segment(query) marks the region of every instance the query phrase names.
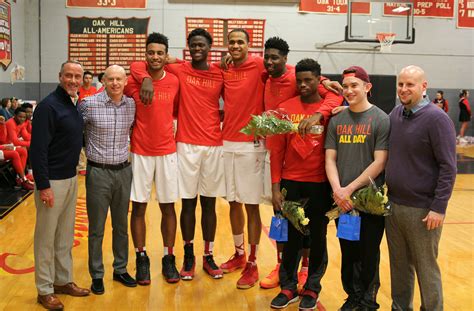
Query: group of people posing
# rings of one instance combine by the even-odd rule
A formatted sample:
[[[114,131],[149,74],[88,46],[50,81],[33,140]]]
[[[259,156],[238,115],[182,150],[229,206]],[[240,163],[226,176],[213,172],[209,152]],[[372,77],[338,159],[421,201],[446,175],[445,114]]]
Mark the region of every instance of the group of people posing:
[[[86,296],[91,292],[73,283],[71,250],[73,241],[77,180],[76,168],[84,134],[87,160],[86,189],[89,226],[89,272],[92,278],[91,291],[95,294],[104,294],[102,244],[107,213],[110,207],[113,231],[113,279],[129,287],[150,284],[150,260],[147,254],[145,216],[153,185],[162,215],[161,230],[163,241],[162,275],[170,283],[194,279],[196,261],[194,250],[195,214],[198,198],[202,209],[201,223],[204,247],[201,266],[211,278],[220,279],[224,274],[243,269],[236,287],[243,289],[253,287],[259,280],[257,257],[262,226],[259,209],[263,197],[270,197],[275,211],[280,211],[283,200],[309,199],[306,210],[311,233],[308,238],[289,225],[288,242],[278,245],[276,269],[260,282],[262,288],[282,287],[270,304],[274,308],[283,308],[301,298],[299,310],[312,310],[316,308],[328,259],[326,240],[328,219],[325,214],[334,202],[347,213],[353,209],[350,195],[373,179],[380,186],[387,182],[394,214],[386,217],[361,213],[360,241],[340,240],[342,257],[341,278],[347,297],[340,310],[378,310],[376,297],[380,284],[378,271],[380,256],[379,245],[386,227],[390,254],[393,310],[413,309],[414,273],[418,276],[424,310],[441,310],[443,306],[440,272],[436,261],[443,220],[456,175],[455,134],[453,123],[446,114],[421,97],[427,85],[423,70],[415,65],[404,68],[399,75],[397,89],[402,105],[395,108],[389,116],[368,101],[371,89],[370,77],[362,67],[352,66],[343,71],[342,93],[349,105],[347,109],[339,108],[344,98],[331,90],[341,86],[321,76],[321,65],[313,59],[303,59],[294,66],[286,64],[289,47],[285,40],[274,36],[265,42],[264,59],[248,55],[249,37],[245,29],[234,29],[228,34],[229,56],[218,65],[207,62],[213,39],[206,30],[198,28],[189,33],[187,40],[192,60],[186,63],[168,56],[168,38],[154,32],[147,37],[145,61],[131,64],[129,78],[122,67],[114,65],[107,68],[103,77],[104,91],[78,101],[78,92],[84,73],[79,62],[67,61],[61,67],[58,87],[39,104],[34,113],[31,146],[31,160],[36,183],[35,199],[37,210],[34,246],[36,267],[35,276],[39,303],[50,310],[64,307],[56,294]],[[293,123],[298,124],[298,132],[266,138],[247,136],[240,132],[253,115],[276,109],[285,112]],[[230,203],[230,221],[235,251],[228,261],[219,265],[214,260],[213,251],[216,229],[216,197],[223,197]],[[184,247],[183,263],[180,272],[176,267],[174,251],[177,222],[174,203],[182,199],[180,222]],[[136,253],[136,278],[128,275],[128,213],[130,199],[132,203],[130,229]],[[248,248],[244,242],[244,205],[247,220]],[[324,125],[323,134],[312,134],[313,125]],[[221,96],[224,102],[223,126],[218,104]],[[288,193],[283,199],[282,188]]]

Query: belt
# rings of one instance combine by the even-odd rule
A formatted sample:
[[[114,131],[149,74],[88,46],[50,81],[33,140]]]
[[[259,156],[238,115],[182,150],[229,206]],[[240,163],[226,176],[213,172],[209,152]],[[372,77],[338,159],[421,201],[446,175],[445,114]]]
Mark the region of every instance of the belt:
[[[91,166],[104,169],[115,170],[120,170],[129,166],[130,164],[130,162],[126,161],[122,163],[116,164],[106,164],[98,163],[88,160],[87,159],[87,163]]]

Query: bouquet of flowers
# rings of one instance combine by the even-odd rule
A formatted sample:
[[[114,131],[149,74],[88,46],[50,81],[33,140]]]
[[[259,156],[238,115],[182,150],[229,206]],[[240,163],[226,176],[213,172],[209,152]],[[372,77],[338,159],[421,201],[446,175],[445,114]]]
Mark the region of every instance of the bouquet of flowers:
[[[284,200],[282,204],[282,212],[283,216],[289,220],[296,229],[304,235],[309,235],[310,233],[308,223],[309,225],[309,218],[305,217],[305,213],[304,209],[307,203],[308,199],[297,201],[290,201]],[[284,198],[287,196],[287,191],[284,187],[281,192]]]
[[[383,187],[378,188],[372,178],[369,177],[369,185],[354,192],[351,196],[351,200],[352,204],[358,211],[374,215],[383,216],[387,216],[391,214],[391,207],[387,199],[384,195]],[[325,214],[331,220],[338,218],[344,211],[339,207],[337,206]]]
[[[298,131],[298,126],[295,124],[293,124],[285,110],[281,109],[271,110],[263,112],[262,115],[252,115],[252,117],[248,124],[239,131],[242,133],[248,135],[252,135],[256,137],[265,137],[269,135],[281,134],[285,134]]]

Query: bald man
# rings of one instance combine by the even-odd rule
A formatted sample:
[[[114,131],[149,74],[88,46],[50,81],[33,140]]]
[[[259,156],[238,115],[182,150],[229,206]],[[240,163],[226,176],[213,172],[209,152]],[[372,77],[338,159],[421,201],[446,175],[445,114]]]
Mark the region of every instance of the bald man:
[[[89,223],[89,270],[92,280],[91,290],[95,294],[103,294],[105,290],[103,285],[104,269],[102,257],[102,244],[104,233],[104,228],[109,207],[111,212],[113,232],[113,252],[114,256],[113,269],[113,279],[129,287],[136,287],[136,282],[127,272],[126,268],[128,261],[128,212],[131,187],[132,171],[128,161],[129,153],[128,137],[134,120],[135,110],[135,103],[133,99],[128,97],[123,94],[127,79],[125,71],[122,67],[114,65],[107,68],[104,75],[105,85],[105,91],[84,99],[79,108],[83,116],[85,131],[86,153],[88,159],[86,180],[87,208]]]
[[[437,260],[439,242],[448,201],[452,193],[456,175],[456,137],[453,123],[446,113],[434,105],[430,105],[428,99],[422,96],[427,87],[427,83],[424,71],[416,66],[409,66],[402,69],[398,77],[397,92],[402,105],[395,107],[390,115],[391,131],[389,138],[389,154],[386,169],[386,181],[389,191],[389,198],[392,203],[393,215],[386,217],[386,230],[390,259],[392,298],[392,310],[413,310],[414,281],[416,272],[421,294],[421,310],[443,310],[443,300],[441,275]]]

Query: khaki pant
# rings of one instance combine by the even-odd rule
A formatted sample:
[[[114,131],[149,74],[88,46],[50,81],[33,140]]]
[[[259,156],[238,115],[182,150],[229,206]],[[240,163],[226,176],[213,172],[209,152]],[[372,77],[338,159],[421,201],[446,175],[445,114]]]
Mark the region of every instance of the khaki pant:
[[[36,222],[34,237],[35,279],[38,294],[45,295],[54,293],[53,285],[64,285],[73,281],[72,256],[72,250],[74,235],[75,214],[77,197],[77,177],[62,180],[50,180],[51,188],[54,194],[54,206],[51,208],[46,206],[40,198],[38,190],[35,190]]]

